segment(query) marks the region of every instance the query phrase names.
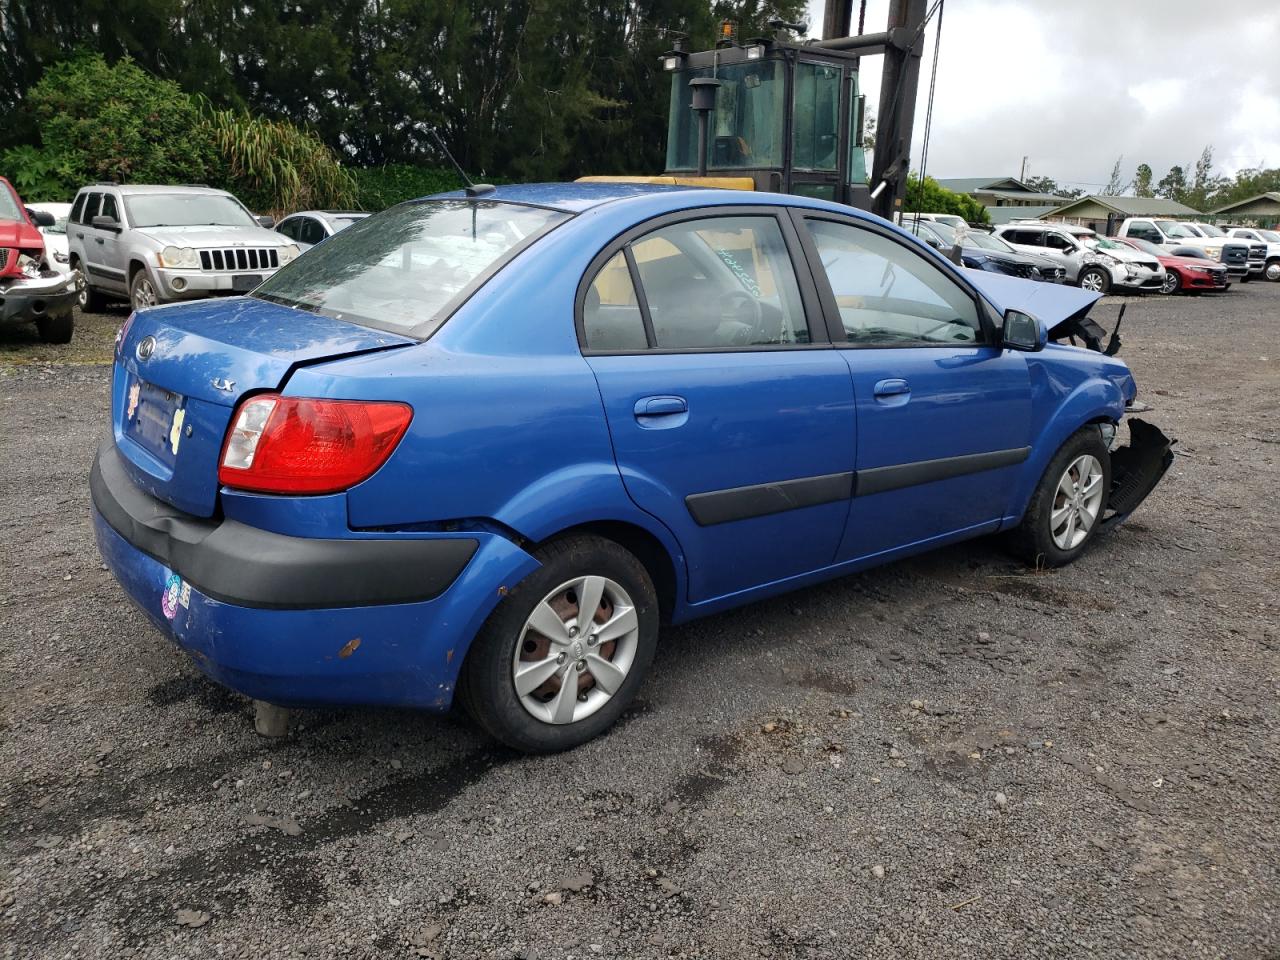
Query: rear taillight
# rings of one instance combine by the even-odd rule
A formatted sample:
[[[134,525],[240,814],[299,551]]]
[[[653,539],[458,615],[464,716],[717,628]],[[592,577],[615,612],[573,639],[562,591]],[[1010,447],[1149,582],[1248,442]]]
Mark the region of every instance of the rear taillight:
[[[314,399],[262,394],[242,402],[225,441],[219,468],[219,482],[226,486],[259,492],[294,494],[317,494],[341,491],[368,478],[385,462],[407,429],[412,418],[412,409],[403,403]]]

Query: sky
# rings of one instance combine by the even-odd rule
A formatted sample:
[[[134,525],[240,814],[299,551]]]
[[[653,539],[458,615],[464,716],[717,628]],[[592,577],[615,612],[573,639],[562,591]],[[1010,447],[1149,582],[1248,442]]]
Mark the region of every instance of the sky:
[[[1150,164],[1157,182],[1172,165],[1193,163],[1207,144],[1214,147],[1215,172],[1230,174],[1245,166],[1280,166],[1280,1],[1264,0],[1241,4],[1188,0],[945,0],[927,174],[934,177],[1018,176],[1025,155],[1028,176],[1045,176],[1092,193],[1100,192],[1120,155],[1126,184],[1138,163]],[[918,171],[937,23],[936,16],[927,26],[912,153],[912,169]],[[878,105],[881,58],[863,59],[862,89],[871,105]],[[867,0],[866,33],[884,30],[889,0]],[[809,0],[810,34],[821,36],[823,0]],[[856,31],[859,0],[854,0],[853,24]]]

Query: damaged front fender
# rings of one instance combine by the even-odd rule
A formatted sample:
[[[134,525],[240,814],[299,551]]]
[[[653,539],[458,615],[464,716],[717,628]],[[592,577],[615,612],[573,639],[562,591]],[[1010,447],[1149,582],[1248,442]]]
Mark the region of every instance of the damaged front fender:
[[[1114,525],[1124,520],[1136,509],[1157,485],[1174,461],[1173,445],[1177,442],[1170,439],[1157,427],[1141,419],[1128,418],[1130,443],[1111,452],[1111,486],[1107,516],[1103,520],[1103,525]]]

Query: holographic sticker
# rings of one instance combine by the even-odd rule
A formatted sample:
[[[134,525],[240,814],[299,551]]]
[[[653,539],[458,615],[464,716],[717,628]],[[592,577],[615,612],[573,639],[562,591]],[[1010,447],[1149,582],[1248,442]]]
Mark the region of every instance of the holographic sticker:
[[[178,574],[174,573],[169,575],[162,593],[161,600],[162,612],[166,618],[172,620],[176,616],[182,592],[183,583]]]

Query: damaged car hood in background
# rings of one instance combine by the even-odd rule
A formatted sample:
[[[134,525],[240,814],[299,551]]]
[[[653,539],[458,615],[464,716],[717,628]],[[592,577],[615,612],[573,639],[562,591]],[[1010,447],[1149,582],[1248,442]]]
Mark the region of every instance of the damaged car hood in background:
[[[1015,309],[1037,318],[1047,329],[1049,340],[1062,340],[1074,335],[1082,338],[1090,349],[1102,350],[1100,343],[1104,331],[1086,317],[1089,311],[1103,294],[1063,284],[1051,284],[982,271],[969,271],[969,280],[1002,315],[1010,309]]]

